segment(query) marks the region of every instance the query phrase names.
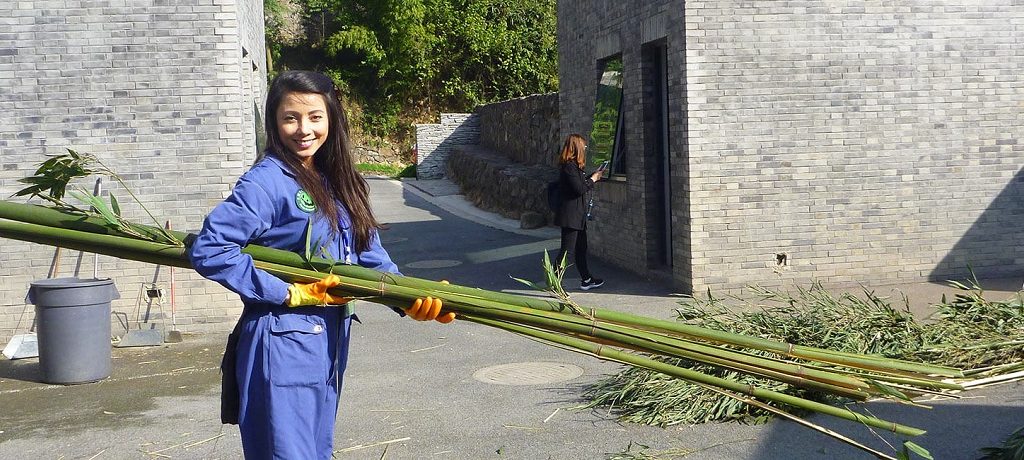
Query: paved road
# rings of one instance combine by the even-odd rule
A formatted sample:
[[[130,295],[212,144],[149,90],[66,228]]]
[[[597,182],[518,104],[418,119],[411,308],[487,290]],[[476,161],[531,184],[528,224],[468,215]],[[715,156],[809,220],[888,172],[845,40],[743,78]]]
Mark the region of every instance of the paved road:
[[[574,410],[580,403],[580,388],[620,369],[618,365],[547,346],[498,330],[459,321],[447,326],[405,320],[374,304],[363,303],[356,309],[363,323],[356,326],[335,441],[338,458],[369,459],[602,459],[633,446],[633,452],[690,452],[687,459],[867,458],[863,453],[790,422],[776,421],[756,427],[732,423],[663,428],[618,423],[604,411]],[[110,378],[93,384],[62,386],[40,384],[36,360],[0,361],[0,458],[122,459],[127,458],[224,459],[241,458],[237,428],[218,423],[218,363],[226,334],[187,335],[182,343],[146,348],[114,349],[114,372]],[[515,223],[472,209],[445,183],[400,183],[383,179],[370,181],[377,214],[390,228],[382,237],[404,274],[529,295],[527,289],[509,277],[539,278],[541,251],[558,248],[553,229],[512,232]],[[936,402],[932,411],[881,403],[870,404],[873,413],[930,431],[916,440],[939,458],[976,458],[977,448],[996,444],[1024,422],[1024,385],[1018,383],[979,390],[968,399]],[[572,294],[579,302],[669,319],[675,303],[671,289],[595,262],[595,272],[609,281],[604,289]],[[898,445],[896,437],[876,435],[857,425],[824,417],[810,417],[815,422],[840,431],[889,453],[884,440]],[[534,382],[528,385],[504,385],[512,374]]]

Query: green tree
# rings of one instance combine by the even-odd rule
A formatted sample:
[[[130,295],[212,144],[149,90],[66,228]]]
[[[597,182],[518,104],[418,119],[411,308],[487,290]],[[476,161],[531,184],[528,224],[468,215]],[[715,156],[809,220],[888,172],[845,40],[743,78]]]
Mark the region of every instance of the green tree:
[[[268,17],[268,42],[274,53],[276,69],[295,68],[316,69],[330,74],[358,106],[355,124],[371,137],[401,137],[409,128],[410,120],[421,120],[440,111],[469,111],[477,104],[555,90],[557,86],[557,58],[555,42],[555,0],[265,0]],[[286,41],[285,37],[297,36],[287,24],[301,16],[303,34],[296,40]]]
[[[431,85],[432,94],[442,98],[440,107],[444,109],[468,109],[477,104],[555,90],[557,86],[557,52],[555,39],[556,23],[554,0],[434,0],[429,23],[436,38],[431,53],[434,61]]]

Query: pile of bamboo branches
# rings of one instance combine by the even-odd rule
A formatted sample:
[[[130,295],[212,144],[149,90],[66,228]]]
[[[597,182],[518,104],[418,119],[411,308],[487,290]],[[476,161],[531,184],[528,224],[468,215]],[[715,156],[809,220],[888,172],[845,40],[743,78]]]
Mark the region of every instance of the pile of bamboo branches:
[[[918,320],[910,311],[909,299],[902,297],[902,305],[865,287],[860,295],[849,293],[837,294],[814,282],[809,289],[797,288],[795,293],[752,286],[745,297],[685,297],[677,310],[678,320],[696,326],[853,353],[873,355],[963,369],[963,376],[951,380],[967,389],[1024,380],[1024,290],[1005,300],[988,300],[978,281],[973,279],[965,283],[949,282],[958,292],[931,307],[934,311],[927,321]],[[628,368],[587,386],[583,394],[590,401],[583,407],[607,407],[623,421],[662,426],[736,420],[755,423],[767,420],[772,413],[722,396],[704,388],[642,369]],[[828,394],[816,393],[778,381],[751,375],[738,375],[728,370],[693,362],[684,364],[704,372],[823,402],[835,402]],[[672,363],[682,363],[678,359],[660,358]]]
[[[288,281],[311,282],[333,272],[344,281],[332,294],[369,300],[384,305],[402,308],[418,297],[431,296],[443,299],[446,311],[455,311],[460,319],[509,331],[597,357],[647,369],[691,382],[749,404],[762,405],[769,402],[833,416],[908,436],[923,434],[922,430],[839,407],[716,376],[654,358],[659,357],[677,358],[767,379],[852,401],[880,398],[908,401],[912,395],[962,389],[948,378],[963,376],[960,370],[949,367],[797,345],[736,333],[579,305],[566,297],[553,299],[517,295],[389,274],[273,249],[251,245],[242,250],[253,258],[257,267]],[[116,227],[104,216],[87,216],[78,212],[0,201],[0,236],[162,265],[190,268],[185,245],[188,235],[159,228],[123,222]],[[560,282],[560,271],[548,269],[548,287]],[[126,224],[131,228],[131,236],[120,229]]]

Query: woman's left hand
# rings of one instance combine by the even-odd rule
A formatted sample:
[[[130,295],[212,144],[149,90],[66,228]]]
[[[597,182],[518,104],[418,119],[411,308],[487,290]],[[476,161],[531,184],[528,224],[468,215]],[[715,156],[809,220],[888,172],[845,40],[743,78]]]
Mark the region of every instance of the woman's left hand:
[[[435,320],[441,323],[446,324],[452,322],[455,318],[455,312],[449,312],[441,315],[441,311],[443,304],[442,300],[438,298],[427,297],[417,299],[413,302],[412,306],[404,310],[409,316],[418,321],[428,321]]]

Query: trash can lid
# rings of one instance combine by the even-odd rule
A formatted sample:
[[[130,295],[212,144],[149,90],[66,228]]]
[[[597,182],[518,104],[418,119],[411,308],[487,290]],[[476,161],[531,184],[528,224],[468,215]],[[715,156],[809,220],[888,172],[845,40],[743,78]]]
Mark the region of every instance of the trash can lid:
[[[63,278],[50,278],[31,282],[25,301],[40,306],[65,306],[82,305],[94,303],[105,303],[121,297],[112,279],[102,278],[80,279],[76,277],[67,277]]]
[[[68,288],[75,287],[75,288],[99,286],[113,283],[112,279],[108,278],[100,278],[80,279],[76,277],[65,277],[63,278],[51,278],[34,281],[29,284],[33,287],[37,287],[49,289]]]

